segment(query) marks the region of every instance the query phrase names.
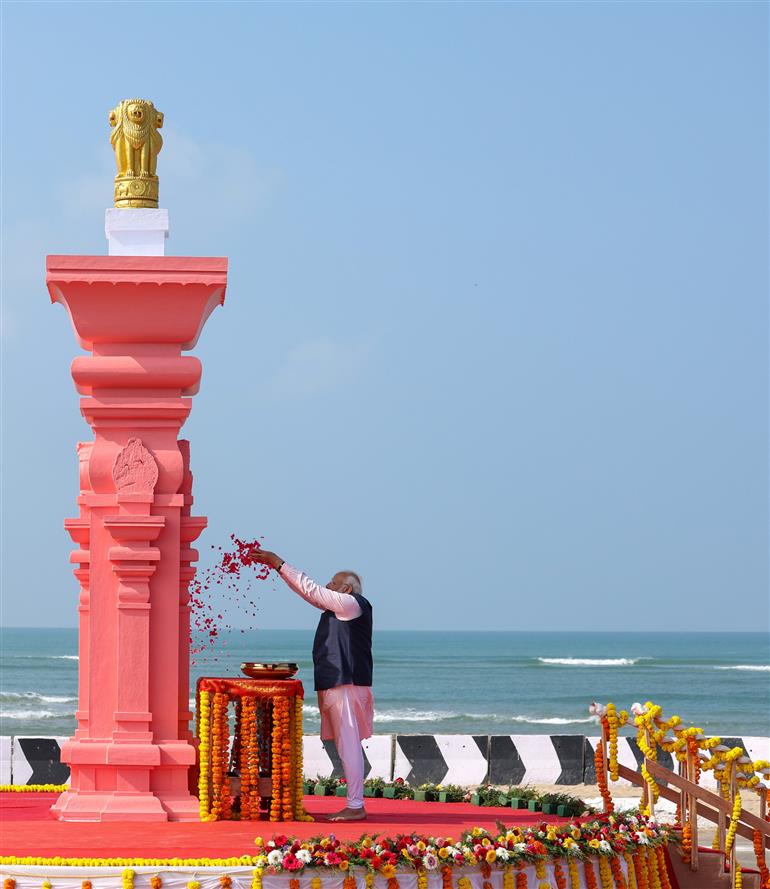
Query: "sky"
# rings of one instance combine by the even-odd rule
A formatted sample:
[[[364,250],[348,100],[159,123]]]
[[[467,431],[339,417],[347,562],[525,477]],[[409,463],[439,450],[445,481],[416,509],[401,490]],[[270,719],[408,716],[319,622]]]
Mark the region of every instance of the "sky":
[[[107,114],[123,97],[148,97],[166,116],[158,165],[161,201],[172,219],[168,254],[229,256],[227,302],[210,317],[195,350],[205,369],[183,436],[191,440],[196,512],[210,519],[199,546],[204,567],[230,533],[255,538],[322,582],[341,567],[360,571],[380,629],[614,630],[743,630],[768,628],[768,5],[763,3],[35,3],[2,3],[2,620],[7,625],[75,626],[77,594],[63,519],[76,513],[77,441],[90,439],[68,369],[79,351],[63,308],[51,304],[43,280],[46,253],[105,254],[104,209],[111,205],[114,165]],[[311,627],[317,615],[280,585],[260,586],[259,628]]]

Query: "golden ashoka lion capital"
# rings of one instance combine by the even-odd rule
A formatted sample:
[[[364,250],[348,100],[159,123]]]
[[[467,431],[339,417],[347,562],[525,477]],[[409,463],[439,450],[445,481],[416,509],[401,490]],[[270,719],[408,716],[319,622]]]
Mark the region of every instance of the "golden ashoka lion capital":
[[[109,121],[112,130],[110,141],[115,153],[117,172],[115,179],[114,202],[116,207],[158,207],[159,181],[156,174],[157,158],[163,143],[159,130],[163,124],[163,114],[156,110],[152,102],[140,99],[128,99],[122,101],[110,112]]]

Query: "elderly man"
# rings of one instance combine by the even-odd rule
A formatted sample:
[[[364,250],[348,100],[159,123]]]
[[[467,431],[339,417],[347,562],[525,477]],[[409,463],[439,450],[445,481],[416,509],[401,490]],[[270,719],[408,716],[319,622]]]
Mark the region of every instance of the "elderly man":
[[[290,588],[309,603],[322,611],[313,645],[314,677],[321,717],[321,736],[322,740],[333,739],[342,763],[347,786],[347,807],[330,817],[330,821],[356,821],[366,819],[363,796],[364,762],[361,741],[373,734],[372,655],[372,606],[362,594],[362,585],[359,576],[351,571],[339,571],[324,588],[271,552],[257,549],[254,559],[275,569]]]

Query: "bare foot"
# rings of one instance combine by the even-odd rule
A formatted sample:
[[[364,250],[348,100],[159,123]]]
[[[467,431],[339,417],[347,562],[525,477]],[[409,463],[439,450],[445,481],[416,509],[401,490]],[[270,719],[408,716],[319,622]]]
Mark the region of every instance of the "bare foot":
[[[367,814],[365,808],[354,808],[346,807],[338,812],[331,815],[327,816],[326,820],[330,822],[344,822],[361,821],[367,819]]]

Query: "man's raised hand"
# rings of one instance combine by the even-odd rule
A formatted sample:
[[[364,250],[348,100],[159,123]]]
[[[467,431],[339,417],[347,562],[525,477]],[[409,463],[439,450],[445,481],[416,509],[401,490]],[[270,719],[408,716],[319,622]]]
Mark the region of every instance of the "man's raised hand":
[[[272,552],[255,547],[250,553],[250,556],[253,560],[255,562],[268,565],[272,569],[277,570],[280,568],[284,560]]]

